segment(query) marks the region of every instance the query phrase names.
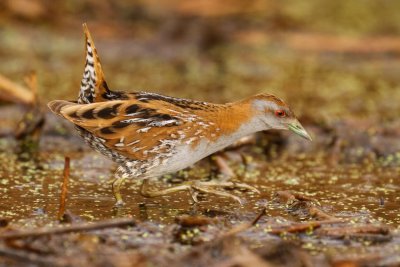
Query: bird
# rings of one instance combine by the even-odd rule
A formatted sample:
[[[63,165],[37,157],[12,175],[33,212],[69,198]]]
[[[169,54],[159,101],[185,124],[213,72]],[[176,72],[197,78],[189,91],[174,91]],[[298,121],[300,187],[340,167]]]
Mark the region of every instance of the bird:
[[[85,22],[83,26],[86,51],[84,72],[77,101],[53,100],[47,104],[50,110],[73,124],[83,139],[90,147],[116,162],[118,165],[112,185],[113,194],[116,200],[115,206],[123,206],[124,202],[120,190],[122,184],[127,178],[141,180],[140,194],[146,197],[160,196],[187,189],[196,203],[198,193],[208,193],[231,198],[242,203],[240,198],[225,191],[214,189],[220,187],[228,187],[249,189],[257,192],[258,190],[247,184],[224,181],[193,181],[159,191],[148,190],[148,183],[150,179],[181,170],[214,153],[225,148],[241,138],[256,132],[274,129],[289,130],[306,139],[312,140],[293,112],[285,102],[274,95],[263,93],[255,95],[233,102],[221,104],[174,97],[143,91],[128,92],[112,90],[108,87],[93,39]]]

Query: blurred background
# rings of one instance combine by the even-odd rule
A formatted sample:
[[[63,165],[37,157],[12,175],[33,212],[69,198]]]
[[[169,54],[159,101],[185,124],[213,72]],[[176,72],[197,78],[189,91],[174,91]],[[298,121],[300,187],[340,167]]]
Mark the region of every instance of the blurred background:
[[[70,211],[91,220],[112,217],[110,209],[114,202],[108,183],[116,166],[85,145],[70,123],[51,114],[45,104],[54,99],[76,100],[84,67],[84,39],[82,23],[87,23],[97,48],[109,87],[113,90],[137,91],[142,90],[180,97],[215,102],[235,101],[257,93],[270,93],[282,98],[289,104],[313,138],[313,142],[308,142],[286,131],[268,131],[252,136],[250,141],[224,154],[227,162],[243,181],[258,185],[263,194],[252,198],[240,212],[254,212],[254,207],[270,204],[270,216],[286,216],[269,202],[277,190],[293,190],[307,192],[340,216],[353,216],[400,225],[399,179],[400,165],[400,1],[388,0],[306,0],[162,0],[102,0],[0,0],[0,207],[0,217],[23,218],[32,216],[33,210],[37,219],[48,211],[51,216],[58,207],[59,183],[66,155],[71,158]],[[125,196],[128,204],[122,214],[133,214],[135,218],[173,221],[176,213],[191,210],[186,193],[158,199],[159,205],[134,193],[138,188],[133,185]],[[202,179],[220,170],[207,160],[177,175],[165,176],[163,181],[175,183],[174,179]],[[232,210],[236,214],[238,206],[223,199],[211,200],[204,208]],[[26,105],[35,102],[32,98],[22,101],[36,89],[40,105]],[[145,215],[137,203],[148,203],[150,208]],[[17,98],[18,85],[22,87]],[[398,255],[399,242],[395,243]],[[14,105],[23,101],[25,105]]]
[[[84,53],[82,23],[87,22],[97,47],[109,86],[115,90],[143,90],[176,96],[219,102],[232,101],[260,92],[273,93],[289,102],[299,117],[310,122],[328,123],[346,118],[355,118],[377,123],[394,122],[400,113],[400,59],[400,2],[387,0],[339,1],[312,0],[306,1],[284,0],[205,0],[189,1],[179,0],[113,1],[79,0],[59,1],[37,0],[2,0],[0,4],[0,73],[14,81],[22,81],[25,74],[33,70],[37,73],[39,96],[44,102],[53,99],[76,99],[84,64]]]

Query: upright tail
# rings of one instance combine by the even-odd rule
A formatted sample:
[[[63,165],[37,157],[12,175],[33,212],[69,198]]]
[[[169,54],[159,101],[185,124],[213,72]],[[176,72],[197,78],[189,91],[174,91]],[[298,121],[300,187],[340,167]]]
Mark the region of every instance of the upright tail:
[[[78,103],[82,104],[86,104],[105,101],[108,99],[108,95],[112,94],[109,89],[105,80],[104,74],[101,65],[94,43],[86,23],[84,23],[83,28],[85,36],[86,58],[85,67],[81,83],[80,91],[78,99]]]

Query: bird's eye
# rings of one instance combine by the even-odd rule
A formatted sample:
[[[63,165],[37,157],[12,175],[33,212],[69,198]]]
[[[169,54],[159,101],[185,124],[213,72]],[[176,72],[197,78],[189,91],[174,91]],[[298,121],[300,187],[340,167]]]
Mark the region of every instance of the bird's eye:
[[[286,112],[283,110],[276,110],[275,113],[276,116],[279,117],[285,117],[286,116]]]

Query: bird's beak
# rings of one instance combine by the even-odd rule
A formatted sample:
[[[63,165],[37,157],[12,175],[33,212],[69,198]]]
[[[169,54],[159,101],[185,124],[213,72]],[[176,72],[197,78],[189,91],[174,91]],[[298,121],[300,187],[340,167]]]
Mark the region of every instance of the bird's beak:
[[[291,122],[288,126],[289,130],[310,141],[312,141],[312,139],[311,137],[299,122],[296,119],[296,122],[292,123]]]

